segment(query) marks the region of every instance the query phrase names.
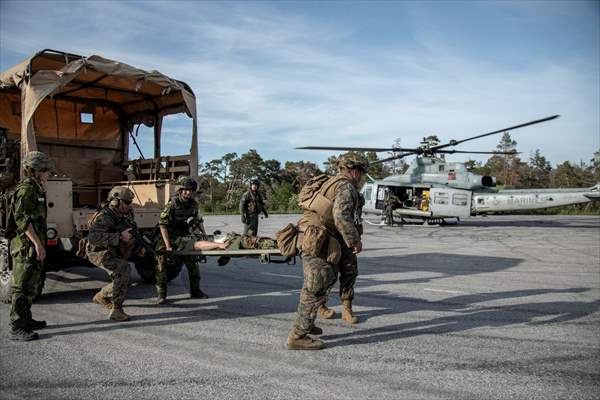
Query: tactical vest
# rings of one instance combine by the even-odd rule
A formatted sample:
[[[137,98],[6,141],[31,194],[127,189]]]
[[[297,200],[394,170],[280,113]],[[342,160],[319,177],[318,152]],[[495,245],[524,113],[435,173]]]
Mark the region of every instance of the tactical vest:
[[[335,227],[333,217],[333,204],[335,197],[335,190],[339,182],[347,181],[347,178],[341,175],[330,177],[325,180],[322,175],[312,179],[316,182],[309,181],[301,191],[299,205],[305,210],[304,214],[299,223],[300,230],[303,231],[306,226],[312,225],[325,227],[331,232],[335,232]],[[320,181],[320,187],[317,186]]]
[[[94,252],[109,252],[114,255],[127,260],[131,255],[136,243],[133,238],[128,242],[124,242],[119,239],[119,243],[116,247],[110,246],[97,246],[89,242],[87,238],[85,238],[80,240],[76,255],[83,258],[87,253]],[[95,222],[97,218],[101,215],[107,216],[110,221],[111,226],[107,233],[120,233],[128,228],[125,218],[119,215],[108,206],[106,206],[92,215],[89,221],[90,228]]]
[[[88,221],[88,225],[90,229],[100,215],[106,215],[110,221],[111,225],[111,229],[106,233],[119,233],[119,225],[121,225],[120,217],[116,214],[117,213],[109,208],[111,207],[107,205],[102,208],[93,214]],[[89,251],[99,251],[106,250],[108,247],[92,245],[92,244],[88,242]],[[85,240],[87,243],[87,237]]]
[[[250,199],[246,204],[246,210],[245,210],[248,215],[259,214],[262,210],[262,197],[258,190],[254,193],[251,190],[247,192],[247,196],[249,194]]]
[[[173,204],[172,219],[171,225],[169,227],[175,234],[180,235],[184,235],[188,232],[189,228],[187,222],[190,217],[196,218],[198,212],[196,200],[190,199],[187,204],[186,204],[180,200],[179,196],[176,196],[171,200]]]

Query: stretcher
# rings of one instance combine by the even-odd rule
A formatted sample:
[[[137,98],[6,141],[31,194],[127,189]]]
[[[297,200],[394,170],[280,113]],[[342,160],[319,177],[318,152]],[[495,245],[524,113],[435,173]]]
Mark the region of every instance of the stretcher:
[[[205,263],[208,257],[244,258],[258,258],[261,264],[267,264],[272,263],[294,265],[296,264],[295,257],[286,257],[282,255],[279,249],[247,249],[225,250],[189,250],[185,249],[178,251],[174,251],[170,254],[177,256],[194,256],[199,258],[200,262]]]

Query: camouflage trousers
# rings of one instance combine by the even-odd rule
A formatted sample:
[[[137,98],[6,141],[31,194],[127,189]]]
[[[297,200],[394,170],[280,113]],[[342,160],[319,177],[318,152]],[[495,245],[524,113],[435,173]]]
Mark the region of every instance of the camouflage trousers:
[[[157,258],[157,262],[155,274],[157,292],[159,297],[166,297],[167,291],[168,273],[167,273],[169,257],[173,258],[175,263],[183,263],[187,268],[190,285],[190,293],[200,290],[200,271],[196,257],[176,257],[165,255],[159,255]],[[165,250],[164,242],[160,241],[156,248],[157,251]],[[175,241],[180,249],[184,247],[183,238]]]
[[[42,262],[37,261],[32,247],[28,246],[12,256],[13,269],[12,282],[12,301],[10,315],[11,325],[15,328],[24,328],[27,321],[32,319],[31,308],[32,303],[37,293],[43,270],[43,266]]]
[[[339,294],[341,302],[348,301],[352,302],[354,295],[354,288],[358,274],[357,257],[349,248],[342,244],[342,256],[340,260],[338,268],[339,274]]]
[[[254,236],[258,236],[258,231],[259,215],[257,214],[248,214],[247,217],[246,223],[244,223],[244,228],[243,235]]]
[[[299,302],[296,319],[291,330],[290,334],[298,338],[306,336],[310,331],[314,325],[319,307],[325,303],[327,299],[327,295],[331,288],[336,282],[338,270],[336,266],[327,263],[325,259],[306,255],[302,255],[304,280]]]
[[[190,294],[200,289],[200,272],[196,257],[175,257],[175,263],[183,263],[187,268],[190,285]],[[157,263],[155,275],[156,281],[156,287],[158,295],[166,297],[167,293],[167,288],[168,276],[167,272],[168,264],[167,256],[157,256]]]
[[[111,283],[103,287],[100,291],[102,296],[112,298],[112,303],[117,307],[122,307],[125,300],[130,277],[129,270],[129,263],[124,259],[111,254],[107,251],[101,251],[99,252],[88,252],[88,259],[95,265],[106,271],[109,275],[111,279]]]

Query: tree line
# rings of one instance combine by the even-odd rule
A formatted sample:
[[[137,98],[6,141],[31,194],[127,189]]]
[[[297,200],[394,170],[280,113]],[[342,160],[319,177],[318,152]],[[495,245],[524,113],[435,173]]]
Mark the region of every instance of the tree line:
[[[252,177],[259,177],[261,184],[261,190],[265,196],[269,210],[277,212],[298,212],[297,195],[304,184],[311,178],[322,173],[335,174],[335,156],[330,156],[322,171],[316,163],[308,161],[286,161],[283,165],[277,159],[264,160],[254,148],[241,155],[233,152],[200,165],[199,170],[201,189],[200,203],[205,212],[214,213],[228,213],[237,211],[240,198],[249,186],[249,182]],[[537,148],[527,160],[523,160],[517,152],[517,143],[506,131],[497,146],[497,151],[512,154],[493,155],[484,163],[470,159],[466,161],[467,169],[472,172],[496,177],[498,188],[550,188],[589,187],[600,181],[600,150],[588,162],[580,161],[576,163],[566,161],[553,167]],[[373,164],[368,174],[375,179],[380,179],[390,175],[404,173],[409,165],[401,159],[389,162]],[[379,161],[379,156],[374,152],[360,152],[372,162]],[[596,204],[585,206],[586,211],[599,211],[600,207]],[[574,210],[579,208],[571,205],[569,209]]]

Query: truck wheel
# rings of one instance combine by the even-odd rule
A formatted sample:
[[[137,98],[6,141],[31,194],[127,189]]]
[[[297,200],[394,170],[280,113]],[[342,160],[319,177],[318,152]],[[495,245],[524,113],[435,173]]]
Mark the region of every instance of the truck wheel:
[[[151,257],[137,257],[134,259],[135,267],[138,273],[145,282],[154,284],[156,282],[155,275],[156,261],[154,257],[150,256]],[[182,267],[182,263],[169,263],[167,271],[167,277],[168,281],[170,281],[177,277],[181,271]]]
[[[12,270],[10,266],[10,260],[8,243],[8,239],[0,238],[0,301],[4,303],[10,303],[12,296]]]

